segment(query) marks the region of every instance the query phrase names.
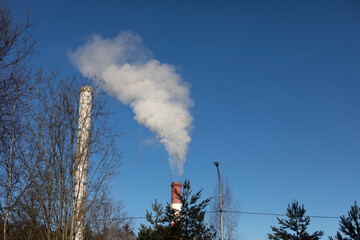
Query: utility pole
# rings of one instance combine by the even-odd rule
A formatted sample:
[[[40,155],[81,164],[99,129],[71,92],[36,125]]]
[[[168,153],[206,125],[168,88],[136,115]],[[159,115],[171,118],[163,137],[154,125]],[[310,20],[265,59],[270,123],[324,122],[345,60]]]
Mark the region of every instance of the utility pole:
[[[225,239],[224,238],[223,231],[223,209],[222,196],[221,181],[219,168],[218,165],[219,167],[219,162],[214,162],[215,167],[216,166],[218,174],[219,184],[219,191],[220,195],[219,193],[220,203],[220,214],[221,230],[221,240]]]

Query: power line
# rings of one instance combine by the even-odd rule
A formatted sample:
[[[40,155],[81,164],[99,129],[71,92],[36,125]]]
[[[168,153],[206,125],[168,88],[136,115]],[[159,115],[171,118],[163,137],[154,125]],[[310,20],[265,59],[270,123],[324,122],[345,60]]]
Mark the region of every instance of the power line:
[[[269,213],[257,212],[238,211],[227,211],[223,210],[223,212],[235,213],[244,214],[259,215],[276,216],[286,216],[286,214]],[[340,217],[330,216],[323,216],[313,215],[309,215],[305,217],[308,217],[313,218],[330,219],[340,219]]]
[[[135,217],[127,217],[117,218],[101,219],[89,220],[87,221],[94,222],[98,222],[113,221],[118,221],[131,220],[142,219],[146,219],[146,217],[144,216],[137,216]]]
[[[256,212],[240,211],[231,211],[223,210],[223,212],[235,213],[242,214],[260,215],[271,216],[287,216],[284,214],[270,213]],[[220,210],[218,211],[208,211],[205,213],[219,213],[220,211]]]
[[[256,215],[267,216],[286,217],[286,214],[272,213],[257,212],[243,211],[231,211],[223,210],[223,212],[225,212],[241,214]],[[138,216],[136,217],[128,217],[118,218],[106,219],[90,220],[95,222],[110,221],[127,220],[146,219],[146,217],[144,216]],[[306,217],[322,219],[340,219],[340,217],[330,216],[310,215],[306,216]],[[206,213],[220,213],[220,209],[219,211],[206,211]]]

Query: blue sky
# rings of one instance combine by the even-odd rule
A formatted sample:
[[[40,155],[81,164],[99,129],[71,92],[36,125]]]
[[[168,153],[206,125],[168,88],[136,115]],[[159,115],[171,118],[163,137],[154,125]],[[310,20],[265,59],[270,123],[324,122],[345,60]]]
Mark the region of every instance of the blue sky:
[[[194,190],[204,189],[204,196],[211,196],[216,185],[217,176],[213,161],[219,161],[221,174],[228,179],[243,211],[284,213],[288,203],[295,199],[304,204],[309,215],[339,216],[347,213],[352,203],[360,198],[358,187],[360,161],[360,67],[360,3],[355,1],[131,1],[68,1],[22,0],[10,2],[17,17],[25,16],[27,4],[31,13],[39,18],[39,22],[33,29],[33,36],[37,42],[38,54],[34,60],[35,64],[41,64],[46,68],[59,68],[65,74],[82,76],[69,58],[68,53],[83,45],[91,35],[96,34],[111,40],[124,31],[130,31],[142,38],[144,46],[152,52],[153,57],[162,63],[172,64],[184,81],[191,85],[190,96],[196,104],[189,110],[194,119],[187,159],[181,179],[190,179]],[[115,113],[111,120],[124,135],[118,145],[124,155],[121,175],[114,180],[112,194],[115,199],[121,199],[132,216],[143,216],[156,197],[162,203],[170,202],[170,182],[174,180],[168,161],[168,154],[160,143],[148,143],[156,137],[151,131],[136,122],[132,110],[113,97],[109,97],[109,108]],[[277,225],[276,217],[240,215],[239,233],[246,239],[263,239],[270,230],[270,225]],[[333,235],[338,227],[338,221],[330,219],[312,219],[311,230],[325,230],[325,236]],[[146,220],[138,220],[137,226]]]

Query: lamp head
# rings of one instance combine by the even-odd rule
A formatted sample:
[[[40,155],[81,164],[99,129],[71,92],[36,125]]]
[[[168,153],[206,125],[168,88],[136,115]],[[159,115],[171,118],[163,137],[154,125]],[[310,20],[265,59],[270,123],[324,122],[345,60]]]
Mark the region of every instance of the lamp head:
[[[219,162],[214,162],[214,164],[217,168],[219,166]]]

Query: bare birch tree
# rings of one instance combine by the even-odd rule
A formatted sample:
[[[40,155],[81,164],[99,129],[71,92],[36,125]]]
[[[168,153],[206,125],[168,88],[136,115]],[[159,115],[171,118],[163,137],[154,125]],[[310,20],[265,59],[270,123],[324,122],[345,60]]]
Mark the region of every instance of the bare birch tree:
[[[34,55],[35,43],[31,37],[31,29],[35,23],[28,14],[24,21],[15,21],[12,16],[11,9],[6,1],[1,1],[0,6],[0,223],[3,227],[2,239],[69,239],[70,223],[72,211],[74,176],[76,169],[76,159],[83,153],[76,153],[78,122],[78,99],[81,82],[74,78],[61,78],[55,73],[44,76],[34,71],[29,59]],[[87,189],[87,202],[82,218],[97,199],[106,192],[111,177],[115,175],[120,164],[120,155],[115,143],[119,136],[109,125],[107,121],[108,113],[106,112],[104,98],[97,92],[93,105],[90,150],[90,156],[89,179]]]
[[[33,102],[27,125],[30,133],[27,137],[27,149],[23,153],[22,157],[26,172],[31,181],[31,188],[36,194],[40,210],[37,217],[37,221],[44,231],[41,239],[60,239],[65,240],[69,239],[71,223],[74,180],[74,174],[77,168],[77,160],[83,153],[76,152],[78,125],[79,93],[81,82],[75,78],[61,78],[58,73],[52,72],[47,76],[43,76],[44,82],[40,87]],[[109,181],[116,173],[121,163],[119,152],[116,145],[116,141],[120,135],[108,124],[104,98],[97,92],[95,87],[93,106],[91,116],[90,142],[89,147],[90,161],[88,170],[87,197],[87,203],[84,213],[79,217],[84,218],[89,208],[107,190]]]
[[[239,216],[240,206],[238,202],[234,198],[233,194],[229,185],[228,181],[224,181],[222,177],[221,182],[221,186],[223,194],[222,193],[223,200],[222,198],[223,205],[224,235],[224,239],[231,240],[239,239],[237,229],[239,221]],[[219,184],[214,189],[214,194],[210,208],[211,213],[213,213],[209,215],[209,220],[210,224],[214,227],[217,234],[218,239],[220,239],[221,228],[220,223],[220,213],[219,200],[220,202],[219,193]]]
[[[133,232],[134,227],[134,223],[129,214],[127,213],[123,204],[121,201],[114,202],[113,200],[103,196],[99,202],[94,203],[89,212],[88,212],[86,228],[86,240],[134,240],[137,238]]]
[[[24,121],[23,116],[27,107],[27,103],[32,89],[36,86],[28,60],[33,56],[35,43],[31,38],[30,28],[34,25],[34,21],[31,21],[28,14],[26,20],[17,22],[13,20],[10,7],[5,1],[0,4],[0,137],[0,177],[0,211],[3,228],[3,239],[7,239],[7,235],[8,224],[12,211],[18,202],[28,185],[28,182],[23,172],[23,168],[19,160],[19,154],[21,150],[22,138],[25,133],[23,125]]]

